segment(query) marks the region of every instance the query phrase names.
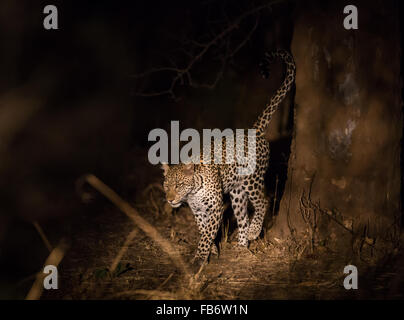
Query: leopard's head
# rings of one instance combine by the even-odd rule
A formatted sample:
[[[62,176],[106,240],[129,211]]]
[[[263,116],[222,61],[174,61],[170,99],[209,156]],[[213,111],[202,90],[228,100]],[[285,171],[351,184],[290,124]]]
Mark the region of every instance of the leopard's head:
[[[182,202],[186,201],[188,195],[194,188],[194,163],[186,164],[182,164],[172,165],[163,164],[162,168],[164,171],[164,182],[163,186],[166,194],[166,198],[168,202],[172,207],[176,208],[180,206]]]

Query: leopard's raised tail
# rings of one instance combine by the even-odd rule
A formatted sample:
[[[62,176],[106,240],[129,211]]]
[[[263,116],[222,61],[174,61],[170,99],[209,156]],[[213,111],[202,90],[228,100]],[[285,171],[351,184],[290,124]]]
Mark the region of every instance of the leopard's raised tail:
[[[264,110],[258,118],[253,127],[256,131],[257,136],[263,135],[273,115],[276,111],[286,95],[291,88],[294,82],[295,78],[296,70],[296,66],[292,55],[287,51],[282,49],[278,49],[278,50],[265,54],[265,58],[260,65],[261,69],[261,74],[266,78],[269,74],[269,70],[268,72],[269,65],[273,63],[276,58],[281,59],[285,63],[286,67],[286,74],[283,82],[276,92],[272,97]]]

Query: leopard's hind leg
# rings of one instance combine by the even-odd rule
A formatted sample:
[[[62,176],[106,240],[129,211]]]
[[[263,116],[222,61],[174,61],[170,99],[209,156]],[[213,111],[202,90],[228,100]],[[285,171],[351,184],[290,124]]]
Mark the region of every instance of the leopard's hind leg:
[[[263,185],[256,189],[257,190],[252,190],[247,192],[249,201],[250,201],[254,208],[254,215],[250,224],[248,231],[248,240],[253,240],[257,239],[261,232],[265,215],[267,211],[269,205],[269,201],[265,196],[264,189]]]
[[[246,192],[242,188],[238,188],[238,189],[230,191],[230,195],[231,203],[237,222],[238,228],[238,244],[241,246],[248,246],[248,230],[249,224],[247,208],[248,200]]]

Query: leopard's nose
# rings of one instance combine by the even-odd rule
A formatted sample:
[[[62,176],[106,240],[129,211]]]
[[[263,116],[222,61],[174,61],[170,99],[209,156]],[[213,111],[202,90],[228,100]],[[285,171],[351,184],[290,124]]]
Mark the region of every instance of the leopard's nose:
[[[168,192],[166,196],[168,202],[170,202],[170,203],[174,201],[175,199],[175,194],[172,192]]]

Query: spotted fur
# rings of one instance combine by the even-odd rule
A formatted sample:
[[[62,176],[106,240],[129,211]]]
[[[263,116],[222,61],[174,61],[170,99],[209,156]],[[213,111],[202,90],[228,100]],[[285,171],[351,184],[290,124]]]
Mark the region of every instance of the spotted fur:
[[[238,244],[243,247],[248,247],[248,241],[256,239],[262,230],[263,220],[268,207],[268,201],[265,196],[264,189],[264,176],[268,166],[269,154],[269,143],[264,137],[265,131],[270,121],[272,116],[287,93],[291,88],[295,78],[295,64],[290,53],[282,49],[271,53],[266,53],[264,62],[260,65],[265,69],[261,72],[264,76],[268,75],[267,67],[273,62],[275,58],[279,58],[286,64],[286,75],[282,84],[255,123],[253,127],[256,131],[256,165],[253,173],[246,175],[241,175],[239,169],[248,167],[252,163],[241,164],[236,161],[231,164],[206,164],[202,162],[198,164],[187,164],[169,165],[163,164],[164,174],[164,188],[167,200],[172,207],[177,207],[186,201],[194,214],[200,235],[197,252],[194,259],[204,262],[208,259],[210,251],[216,249],[214,241],[222,219],[224,209],[223,200],[223,195],[229,192],[232,206],[238,225]],[[254,215],[251,221],[249,221],[247,210],[248,201],[253,205]],[[225,160],[226,149],[224,141],[220,150]],[[245,136],[245,146],[249,147],[247,136]],[[245,151],[236,149],[236,153]]]

